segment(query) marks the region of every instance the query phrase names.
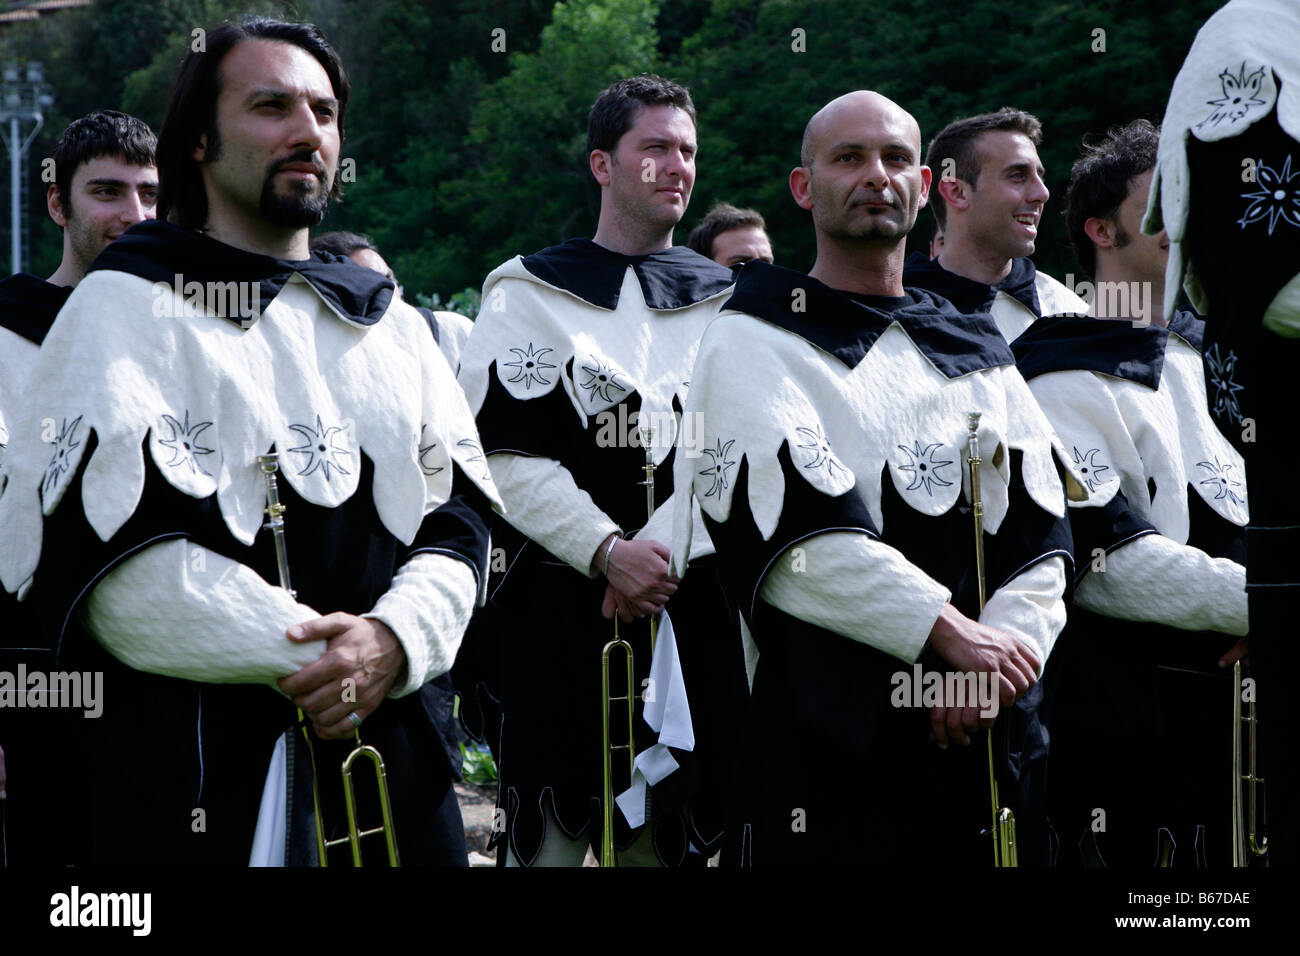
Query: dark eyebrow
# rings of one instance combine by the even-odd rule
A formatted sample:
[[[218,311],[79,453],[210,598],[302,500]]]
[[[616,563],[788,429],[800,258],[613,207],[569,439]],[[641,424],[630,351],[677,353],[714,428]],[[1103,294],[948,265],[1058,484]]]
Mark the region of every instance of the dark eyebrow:
[[[247,103],[268,99],[283,101],[295,99],[294,95],[284,90],[269,88],[262,88],[251,91],[246,99]],[[312,98],[313,104],[326,105],[333,109],[337,109],[339,100],[332,96]]]
[[[125,189],[131,188],[131,184],[123,180],[106,177],[87,179],[86,186],[108,186]],[[159,182],[155,179],[153,180],[147,180],[136,183],[137,187],[146,188],[157,188]]]
[[[904,142],[896,141],[886,145],[882,150],[886,152],[902,152],[913,158],[915,154],[913,148]],[[861,152],[865,151],[865,146],[855,142],[842,142],[833,146],[830,151],[831,154],[837,154],[843,151],[852,151]]]
[[[1003,172],[1010,173],[1019,171],[1028,173],[1032,168],[1040,178],[1045,178],[1045,169],[1040,165],[1035,167],[1031,164],[1027,162],[1009,164]]]
[[[678,143],[679,141],[671,138],[649,136],[638,142],[638,148],[646,148],[651,146],[662,145],[669,146]],[[697,145],[694,141],[684,140],[680,142],[683,149],[697,150]]]

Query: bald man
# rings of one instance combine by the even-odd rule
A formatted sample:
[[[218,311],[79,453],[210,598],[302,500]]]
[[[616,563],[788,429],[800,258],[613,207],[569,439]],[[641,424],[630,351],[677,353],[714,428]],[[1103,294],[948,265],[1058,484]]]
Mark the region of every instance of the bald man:
[[[906,238],[929,194],[932,174],[920,161],[920,130],[910,114],[876,92],[858,91],[834,100],[812,118],[804,134],[801,165],[789,174],[793,200],[812,214],[818,257],[809,275],[755,261],[742,270],[734,294],[702,340],[685,415],[703,425],[703,460],[678,460],[673,484],[692,493],[678,497],[673,562],[691,553],[693,506],[702,513],[729,596],[743,611],[752,694],[731,848],[745,865],[992,863],[993,847],[979,832],[991,822],[985,728],[1032,687],[1065,617],[1063,598],[1071,562],[1064,496],[1051,434],[991,316],[961,314],[943,299],[901,284]],[[982,412],[978,425],[988,601],[981,614],[966,463],[969,411]],[[999,748],[1000,771],[1019,759]]]

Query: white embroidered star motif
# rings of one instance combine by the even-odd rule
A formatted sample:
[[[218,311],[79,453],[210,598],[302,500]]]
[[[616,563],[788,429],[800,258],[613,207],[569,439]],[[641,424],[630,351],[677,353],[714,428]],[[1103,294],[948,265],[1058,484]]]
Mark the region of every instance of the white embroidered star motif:
[[[188,408],[185,412],[183,423],[166,414],[162,416],[164,422],[171,430],[171,438],[159,439],[159,444],[168,448],[172,453],[172,459],[165,463],[169,466],[180,467],[188,465],[192,474],[199,473],[211,476],[199,460],[198,456],[212,454],[214,450],[198,444],[198,436],[214,423],[210,421],[201,422],[191,426]]]
[[[544,370],[556,368],[554,364],[543,361],[543,356],[554,350],[548,346],[536,350],[530,341],[526,350],[512,347],[510,350],[518,356],[518,361],[505,363],[505,367],[515,368],[517,373],[507,381],[511,383],[523,381],[527,390],[535,382],[543,386],[550,385],[552,381],[542,374]]]
[[[432,477],[444,470],[444,466],[436,466],[426,461],[426,456],[428,456],[438,447],[438,443],[435,441],[430,444],[418,446],[418,460],[420,468],[426,477]],[[421,441],[428,428],[427,423],[421,428]]]
[[[1241,198],[1253,200],[1238,223],[1243,229],[1252,222],[1268,218],[1268,235],[1272,235],[1279,218],[1292,225],[1300,227],[1300,170],[1293,174],[1291,170],[1292,157],[1288,153],[1280,173],[1260,161],[1257,166],[1257,184],[1261,187],[1260,191],[1242,194]]]
[[[628,391],[627,387],[619,383],[617,379],[622,373],[611,364],[606,363],[592,355],[591,365],[583,364],[580,369],[588,376],[587,380],[581,383],[581,387],[588,389],[588,402],[593,401],[598,397],[602,403],[609,403],[615,400],[611,395],[611,389],[615,389],[621,393]]]
[[[697,473],[701,476],[711,477],[713,483],[709,490],[704,493],[706,497],[717,494],[729,487],[728,476],[728,469],[735,465],[735,461],[728,458],[729,451],[736,440],[729,440],[724,444],[719,437],[716,448],[703,448],[703,454],[710,457],[710,465]]]
[[[465,463],[480,463],[482,466],[481,480],[490,481],[490,472],[480,445],[475,439],[462,439],[457,442],[458,447],[463,447],[478,453],[473,456],[465,460]]]
[[[79,415],[70,424],[65,417],[62,422],[61,428],[55,439],[55,448],[42,485],[42,493],[48,493],[57,483],[61,475],[68,471],[70,466],[69,461],[70,453],[82,443],[74,438],[84,416]]]
[[[1221,463],[1216,455],[1213,461],[1202,461],[1197,463],[1198,467],[1204,467],[1209,473],[1211,477],[1201,480],[1199,484],[1212,486],[1215,491],[1215,500],[1220,500],[1226,498],[1238,505],[1244,502],[1246,493],[1244,483],[1235,479],[1231,473],[1235,467],[1233,463]]]
[[[1205,102],[1215,108],[1207,118],[1197,125],[1197,129],[1207,124],[1215,127],[1224,120],[1234,123],[1245,117],[1252,107],[1266,105],[1266,100],[1259,98],[1265,76],[1265,66],[1261,67],[1247,75],[1244,61],[1235,76],[1229,69],[1225,69],[1219,76],[1223,96]]]
[[[1244,388],[1233,380],[1237,356],[1230,349],[1225,357],[1219,352],[1219,344],[1215,343],[1205,357],[1209,383],[1214,388],[1213,413],[1217,416],[1227,416],[1230,421],[1240,425],[1242,419],[1237,393]]]
[[[331,469],[337,469],[341,475],[351,474],[339,458],[348,459],[353,453],[345,447],[340,447],[335,443],[339,433],[345,433],[345,429],[340,426],[325,427],[318,414],[315,430],[309,425],[291,424],[290,428],[300,433],[305,439],[304,444],[289,449],[290,452],[305,454],[309,456],[302,470],[298,472],[299,476],[308,476],[318,470],[322,471],[327,482],[331,480]]]
[[[815,425],[811,427],[797,426],[796,430],[806,441],[797,447],[810,453],[812,460],[803,466],[805,469],[825,468],[828,474],[833,477],[837,469],[844,471],[848,471],[836,458],[819,426]]]
[[[940,476],[938,472],[940,468],[953,464],[952,460],[936,460],[934,456],[943,445],[937,442],[928,445],[923,449],[918,441],[914,441],[913,446],[897,445],[899,449],[909,456],[908,464],[898,466],[898,470],[909,476],[910,484],[904,489],[909,491],[924,487],[928,495],[933,496],[932,485],[949,486],[953,483]]]
[[[1094,491],[1097,487],[1110,479],[1100,477],[1101,473],[1110,470],[1110,466],[1097,462],[1096,457],[1100,452],[1100,448],[1093,448],[1081,453],[1077,447],[1072,446],[1072,451],[1074,462],[1080,473],[1084,478],[1089,490]]]

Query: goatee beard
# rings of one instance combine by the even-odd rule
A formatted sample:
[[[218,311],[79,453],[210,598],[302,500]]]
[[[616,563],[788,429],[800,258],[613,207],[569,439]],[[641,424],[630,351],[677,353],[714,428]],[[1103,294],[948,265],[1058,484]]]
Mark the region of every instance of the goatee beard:
[[[294,184],[295,190],[291,195],[280,194],[275,189],[273,177],[267,177],[259,201],[259,210],[263,219],[276,227],[299,228],[316,226],[324,219],[329,203],[329,195],[297,191],[298,186],[310,188],[308,183]]]

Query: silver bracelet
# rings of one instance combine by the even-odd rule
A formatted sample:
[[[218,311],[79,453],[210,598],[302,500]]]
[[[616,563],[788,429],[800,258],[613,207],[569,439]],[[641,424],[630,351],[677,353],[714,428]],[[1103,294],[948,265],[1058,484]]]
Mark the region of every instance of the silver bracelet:
[[[613,548],[616,542],[621,539],[619,535],[616,532],[611,539],[605,554],[604,571],[605,576],[608,578],[609,564]]]

